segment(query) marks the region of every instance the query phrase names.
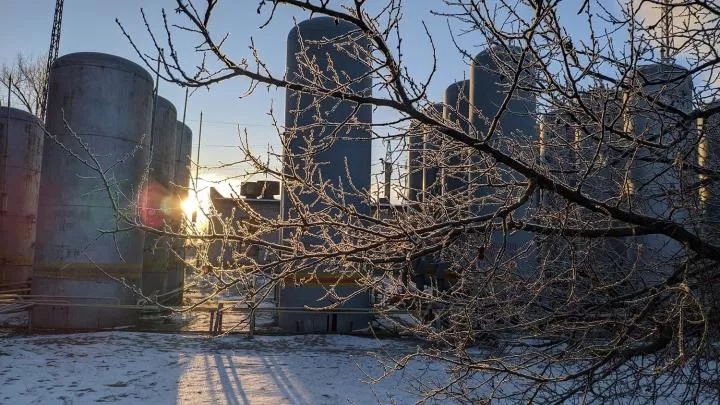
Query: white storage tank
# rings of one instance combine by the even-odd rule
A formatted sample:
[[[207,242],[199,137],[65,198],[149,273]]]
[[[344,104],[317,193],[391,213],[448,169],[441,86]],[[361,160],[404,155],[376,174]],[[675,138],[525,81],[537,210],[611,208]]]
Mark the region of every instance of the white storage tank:
[[[27,293],[31,282],[35,244],[37,212],[44,133],[40,120],[28,112],[8,107],[0,107],[0,291],[23,293]]]
[[[638,67],[628,82],[634,89],[629,95],[628,110],[625,127],[634,136],[662,147],[638,146],[633,158],[628,189],[632,195],[631,202],[633,210],[647,216],[670,220],[685,225],[690,225],[692,208],[687,204],[695,193],[685,190],[680,186],[693,184],[696,180],[690,171],[677,170],[677,165],[670,163],[679,158],[689,163],[695,163],[697,158],[696,149],[697,145],[696,130],[678,114],[674,113],[673,108],[688,114],[692,109],[693,89],[692,79],[685,68],[671,63],[659,63]],[[666,273],[679,265],[676,261],[683,249],[679,243],[664,235],[646,235],[638,238],[641,267],[646,269],[643,279],[647,283],[656,279],[652,272]]]
[[[527,56],[523,59],[521,49],[493,47],[480,52],[473,60],[470,72],[469,115],[472,137],[487,138],[490,145],[528,164],[533,164],[538,157],[539,135],[535,95],[522,88],[532,85],[534,73],[531,61]],[[521,184],[528,182],[523,176],[504,165],[496,163],[493,159],[473,150],[468,158],[473,167],[469,173],[470,189],[477,212],[484,214],[495,212],[509,201],[517,201],[526,189]],[[513,231],[505,236],[497,223],[496,230],[490,238],[490,249],[486,250],[486,263],[493,263],[502,246],[503,256],[502,261],[513,263],[519,274],[531,274],[537,267],[537,257],[531,232]],[[512,217],[517,220],[523,220],[530,205],[536,203],[531,198],[527,203],[513,211]],[[497,117],[505,100],[512,88],[513,92],[501,116]],[[518,68],[522,69],[516,87],[512,87]],[[496,127],[492,134],[486,133],[497,118]]]
[[[176,138],[177,112],[173,104],[163,97],[157,96],[155,105],[151,139],[152,153],[149,177],[142,197],[145,205],[143,211],[143,221],[145,225],[160,230],[176,228],[177,215],[173,211],[176,204],[173,187],[177,159]],[[142,290],[145,295],[163,295],[172,289],[168,284],[168,267],[170,263],[172,241],[168,238],[156,235],[151,232],[146,232],[143,256]]]
[[[128,226],[118,212],[134,220],[137,216],[139,189],[142,183],[150,137],[153,82],[149,73],[137,64],[113,55],[86,52],[65,55],[55,60],[50,71],[46,129],[64,148],[49,139],[44,145],[32,294],[56,297],[53,306],[35,306],[32,318],[33,326],[40,328],[93,329],[134,324],[137,312],[118,308],[117,304],[136,304],[136,297],[130,287],[139,286],[143,263],[144,232]],[[85,161],[93,165],[95,160],[108,171],[109,193],[98,173],[87,167]]]
[[[342,185],[341,197],[345,204],[353,207],[360,213],[370,214],[370,205],[366,198],[353,190],[353,186],[362,192],[369,192],[371,185],[371,135],[372,109],[370,105],[358,106],[356,102],[329,97],[321,97],[288,89],[286,93],[285,123],[287,148],[284,152],[284,170],[287,174],[292,167],[301,176],[310,176],[312,182],[327,181],[338,188]],[[371,45],[354,24],[328,17],[319,17],[301,22],[289,32],[287,43],[287,59],[286,80],[293,83],[328,86],[333,89],[337,84],[331,78],[348,85],[346,91],[369,96],[372,91],[371,64],[367,57]],[[289,277],[279,295],[279,306],[301,308],[307,305],[316,307],[330,304],[330,299],[322,298],[331,285],[340,296],[356,293],[358,289],[354,280],[355,276],[339,263],[329,263],[316,268],[318,274],[311,283],[295,284],[295,277]],[[372,316],[365,314],[319,314],[280,312],[279,326],[288,331],[304,333],[325,332],[345,332],[366,327]],[[327,208],[323,203],[316,204],[317,195],[284,183],[282,193],[282,218],[286,220],[298,217],[298,211],[289,198],[292,193],[304,207],[316,212]],[[369,293],[363,292],[346,301],[343,308],[370,309]],[[320,243],[321,238],[313,236],[314,229],[307,229],[301,239],[309,246]],[[308,173],[307,160],[320,165],[314,173]],[[295,231],[286,229],[283,238],[288,240]],[[296,274],[297,279],[308,278],[307,273]],[[332,238],[339,238],[339,234],[332,234]]]

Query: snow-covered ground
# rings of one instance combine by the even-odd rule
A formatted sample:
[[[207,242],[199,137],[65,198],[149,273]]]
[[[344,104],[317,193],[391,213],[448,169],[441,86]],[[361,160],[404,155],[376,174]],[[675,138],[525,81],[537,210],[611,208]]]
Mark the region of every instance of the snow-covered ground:
[[[402,372],[398,372],[376,384],[367,384],[369,379],[383,373],[377,358],[387,360],[390,356],[415,351],[416,342],[411,340],[380,340],[360,337],[325,335],[287,336],[260,336],[253,339],[233,335],[217,338],[194,335],[124,332],[116,331],[84,334],[0,337],[0,404],[80,404],[106,402],[117,404],[333,404],[412,403],[420,399],[414,392],[417,379],[442,381],[446,378],[441,364],[428,361],[410,363]]]

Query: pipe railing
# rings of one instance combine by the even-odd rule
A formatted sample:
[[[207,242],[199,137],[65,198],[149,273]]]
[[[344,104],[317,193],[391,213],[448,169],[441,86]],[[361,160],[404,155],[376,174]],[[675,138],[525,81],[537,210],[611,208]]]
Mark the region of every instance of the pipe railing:
[[[413,311],[400,309],[382,310],[371,308],[339,308],[315,309],[304,307],[277,307],[273,306],[261,307],[238,306],[238,301],[220,300],[216,306],[199,306],[191,309],[190,312],[211,312],[209,333],[222,333],[222,314],[226,312],[245,313],[251,315],[249,321],[250,335],[254,335],[255,314],[264,312],[279,313],[333,314],[397,315],[402,314],[413,314]],[[35,307],[56,306],[129,310],[165,310],[169,307],[162,307],[154,305],[142,305],[120,304],[120,300],[116,297],[88,296],[63,296],[4,294],[0,293],[0,314],[3,308],[23,308],[17,310],[29,310]],[[113,302],[107,303],[95,303],[73,302],[79,300],[107,300]],[[171,308],[172,309],[183,309],[181,307]]]

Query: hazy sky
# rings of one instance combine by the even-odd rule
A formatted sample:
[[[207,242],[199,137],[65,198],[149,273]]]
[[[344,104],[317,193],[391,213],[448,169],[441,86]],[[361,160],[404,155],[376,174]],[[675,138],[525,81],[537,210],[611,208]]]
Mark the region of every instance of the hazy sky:
[[[200,110],[204,111],[201,163],[209,165],[233,161],[237,156],[237,124],[248,130],[250,142],[258,151],[265,151],[268,144],[278,145],[277,136],[267,113],[272,105],[280,122],[283,122],[284,91],[257,89],[254,95],[244,99],[239,98],[248,84],[247,80],[240,78],[206,90],[201,88],[189,99],[186,123],[193,129],[196,144]],[[118,1],[84,0],[65,0],[60,48],[60,54],[84,51],[96,51],[114,54],[137,62],[142,63],[114,21],[118,18],[143,51],[152,51],[139,9],[144,8],[152,26],[162,35],[161,8],[165,8],[171,23],[181,23],[181,18],[173,12],[175,0],[128,0]],[[259,27],[267,18],[269,7],[259,16],[256,12],[258,0],[220,1],[213,23],[216,36],[230,32],[225,50],[237,60],[252,57],[248,47],[251,36],[266,62],[277,76],[281,76],[284,70],[287,32],[293,27],[293,17],[302,20],[308,17],[288,8],[281,8],[270,25],[261,31]],[[438,0],[407,0],[402,22],[405,59],[416,74],[425,77],[429,70],[430,48],[422,27],[423,19],[434,37],[438,54],[438,73],[431,84],[429,97],[441,102],[445,87],[454,81],[468,78],[468,68],[451,42],[446,18],[429,14],[429,9],[441,7],[442,2]],[[55,0],[3,0],[3,11],[0,18],[0,63],[10,63],[18,53],[45,56],[47,53]],[[189,63],[191,69],[198,56],[191,51],[198,39],[188,34],[178,34],[176,38],[181,58]],[[165,82],[160,82],[160,94],[176,104],[181,121],[184,89]],[[566,2],[561,15],[568,15],[569,31],[581,30],[582,24],[573,17],[581,0]],[[379,171],[378,159],[384,154],[382,143],[376,142],[373,146],[373,172]],[[460,41],[473,52],[479,52],[485,44],[468,42],[478,38],[460,37]],[[214,175],[237,175],[239,170],[214,171]],[[454,30],[461,29],[456,21],[449,21]]]

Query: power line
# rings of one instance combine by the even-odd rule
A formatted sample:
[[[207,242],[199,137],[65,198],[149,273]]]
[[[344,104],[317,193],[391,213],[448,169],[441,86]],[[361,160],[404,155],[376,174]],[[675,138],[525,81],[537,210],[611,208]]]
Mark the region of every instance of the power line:
[[[249,123],[245,123],[229,121],[210,121],[204,119],[202,124],[214,124],[229,125],[245,127],[269,127],[276,128],[276,126],[272,124]],[[188,119],[187,122],[197,122],[200,120],[194,119]]]

